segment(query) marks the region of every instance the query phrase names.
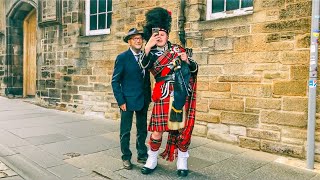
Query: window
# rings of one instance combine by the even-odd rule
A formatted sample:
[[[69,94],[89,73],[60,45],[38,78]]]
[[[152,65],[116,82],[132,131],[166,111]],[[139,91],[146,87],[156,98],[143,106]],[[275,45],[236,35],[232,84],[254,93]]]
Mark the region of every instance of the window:
[[[253,13],[253,0],[208,0],[207,3],[207,20],[224,18],[229,17],[244,15]]]
[[[86,25],[85,23],[86,29],[86,35],[94,35],[109,34],[110,32],[111,19],[112,11],[112,0],[86,0],[86,6],[85,4],[86,12],[85,10],[86,18]]]

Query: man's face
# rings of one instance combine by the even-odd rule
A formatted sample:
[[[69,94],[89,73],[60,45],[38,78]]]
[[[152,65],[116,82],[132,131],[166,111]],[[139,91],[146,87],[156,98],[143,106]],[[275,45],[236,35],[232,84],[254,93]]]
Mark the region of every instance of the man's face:
[[[143,42],[142,36],[139,34],[135,35],[133,35],[129,38],[128,43],[132,49],[140,50],[142,48]]]
[[[157,41],[156,45],[159,47],[164,47],[165,46],[167,42],[169,37],[167,33],[164,31],[159,31],[159,35],[157,35],[161,38]]]

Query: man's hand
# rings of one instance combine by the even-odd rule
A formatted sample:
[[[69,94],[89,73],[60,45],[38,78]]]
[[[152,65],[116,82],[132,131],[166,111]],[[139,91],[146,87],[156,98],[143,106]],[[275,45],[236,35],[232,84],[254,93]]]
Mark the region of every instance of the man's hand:
[[[121,106],[120,104],[120,108],[122,111],[126,111],[126,104],[122,104]]]
[[[186,53],[187,52],[180,52],[182,53],[178,53],[178,54],[180,57],[182,61],[184,61],[189,64],[190,63],[188,59],[188,57]]]
[[[158,34],[159,33],[154,33],[150,38],[145,47],[145,52],[147,56],[153,46],[155,46],[158,41],[160,38]]]

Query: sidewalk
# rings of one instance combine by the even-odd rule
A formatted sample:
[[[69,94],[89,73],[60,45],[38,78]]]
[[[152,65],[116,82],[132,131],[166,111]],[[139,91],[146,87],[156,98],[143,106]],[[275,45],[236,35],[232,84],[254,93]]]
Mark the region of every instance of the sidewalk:
[[[158,169],[150,175],[141,175],[140,170],[143,165],[136,163],[135,137],[131,137],[133,156],[132,161],[134,165],[133,170],[126,170],[122,168],[121,156],[119,146],[119,122],[76,114],[43,108],[26,102],[22,99],[8,99],[0,96],[0,178],[7,180],[81,180],[129,179],[179,179],[176,173],[176,164],[159,159]],[[211,179],[222,180],[227,179],[262,180],[278,179],[299,180],[320,180],[319,166],[313,171],[306,170],[304,161],[251,150],[198,137],[193,137],[190,149],[189,167],[190,173],[188,177],[180,179]],[[135,130],[133,125],[133,135]],[[164,148],[165,142],[161,146]]]

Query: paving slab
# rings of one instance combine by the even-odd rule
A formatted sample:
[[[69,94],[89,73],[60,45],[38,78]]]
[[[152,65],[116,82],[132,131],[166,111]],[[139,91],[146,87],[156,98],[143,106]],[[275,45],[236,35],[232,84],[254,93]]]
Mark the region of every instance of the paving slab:
[[[8,130],[8,131],[17,136],[23,138],[27,138],[31,137],[47,135],[52,134],[58,134],[63,132],[64,130],[61,129],[57,127],[52,126],[48,125],[50,126],[44,126],[32,127],[17,129]]]
[[[62,179],[71,179],[75,177],[81,177],[86,175],[90,175],[91,173],[91,171],[87,171],[83,169],[80,169],[76,167],[69,164],[65,164],[61,165],[49,168],[47,170],[51,172],[57,176],[58,177]]]
[[[109,130],[111,129],[105,121],[91,121],[93,122],[87,121],[79,121],[81,122],[66,123],[54,125],[57,127],[61,130],[62,129],[69,135],[76,138],[80,137],[84,137],[97,135],[104,134],[112,131]],[[112,128],[115,129],[117,128]]]
[[[16,135],[10,132],[4,130],[0,130],[0,141],[2,145],[4,145],[8,147],[15,147],[29,145],[29,143],[20,137],[19,137]]]
[[[25,140],[34,145],[40,145],[52,143],[64,141],[69,140],[70,138],[64,135],[60,134],[50,134],[48,135],[37,136],[26,138],[25,139]]]
[[[22,155],[18,154],[10,156],[7,156],[4,158],[1,157],[0,160],[7,165],[14,171],[25,179],[36,180],[58,180],[59,178],[45,169],[41,167],[35,163],[31,161],[27,158]]]
[[[98,153],[97,153],[86,155],[73,158],[67,159],[64,161],[74,166],[79,168],[83,168],[87,170],[91,171],[95,170],[99,168],[104,168],[109,170],[114,171],[118,170],[123,169],[122,160],[109,156],[102,152]]]
[[[92,153],[94,153],[114,148],[119,146],[119,144],[118,140],[111,137],[108,137],[108,135],[101,135],[99,136],[94,136],[82,138],[73,139],[65,141],[47,144],[43,145],[39,145],[38,147],[48,152],[61,159],[64,159],[69,158],[65,156],[65,154],[70,153],[79,153],[80,155],[84,155]]]
[[[21,154],[34,162],[40,166],[44,168],[52,167],[55,166],[65,164],[63,160],[57,158],[46,151],[43,150],[35,146],[31,145],[32,146],[24,146],[15,148],[15,150]]]
[[[205,175],[213,177],[219,179],[238,179],[246,175],[247,174],[252,172],[263,166],[268,163],[268,161],[249,159],[245,157],[241,156],[234,156],[231,158],[227,159],[208,167],[202,169],[197,172],[199,172]]]
[[[213,149],[211,149],[205,146],[201,146],[201,147],[194,148],[189,151],[189,155],[190,154],[194,157],[212,162],[213,164],[229,158],[235,155],[233,154],[224,152]]]
[[[270,163],[248,174],[241,178],[243,180],[253,180],[257,179],[262,180],[271,180],[269,179],[276,180],[301,180],[310,179],[315,176],[316,176],[316,173],[312,172],[310,172],[296,168],[276,163]]]

